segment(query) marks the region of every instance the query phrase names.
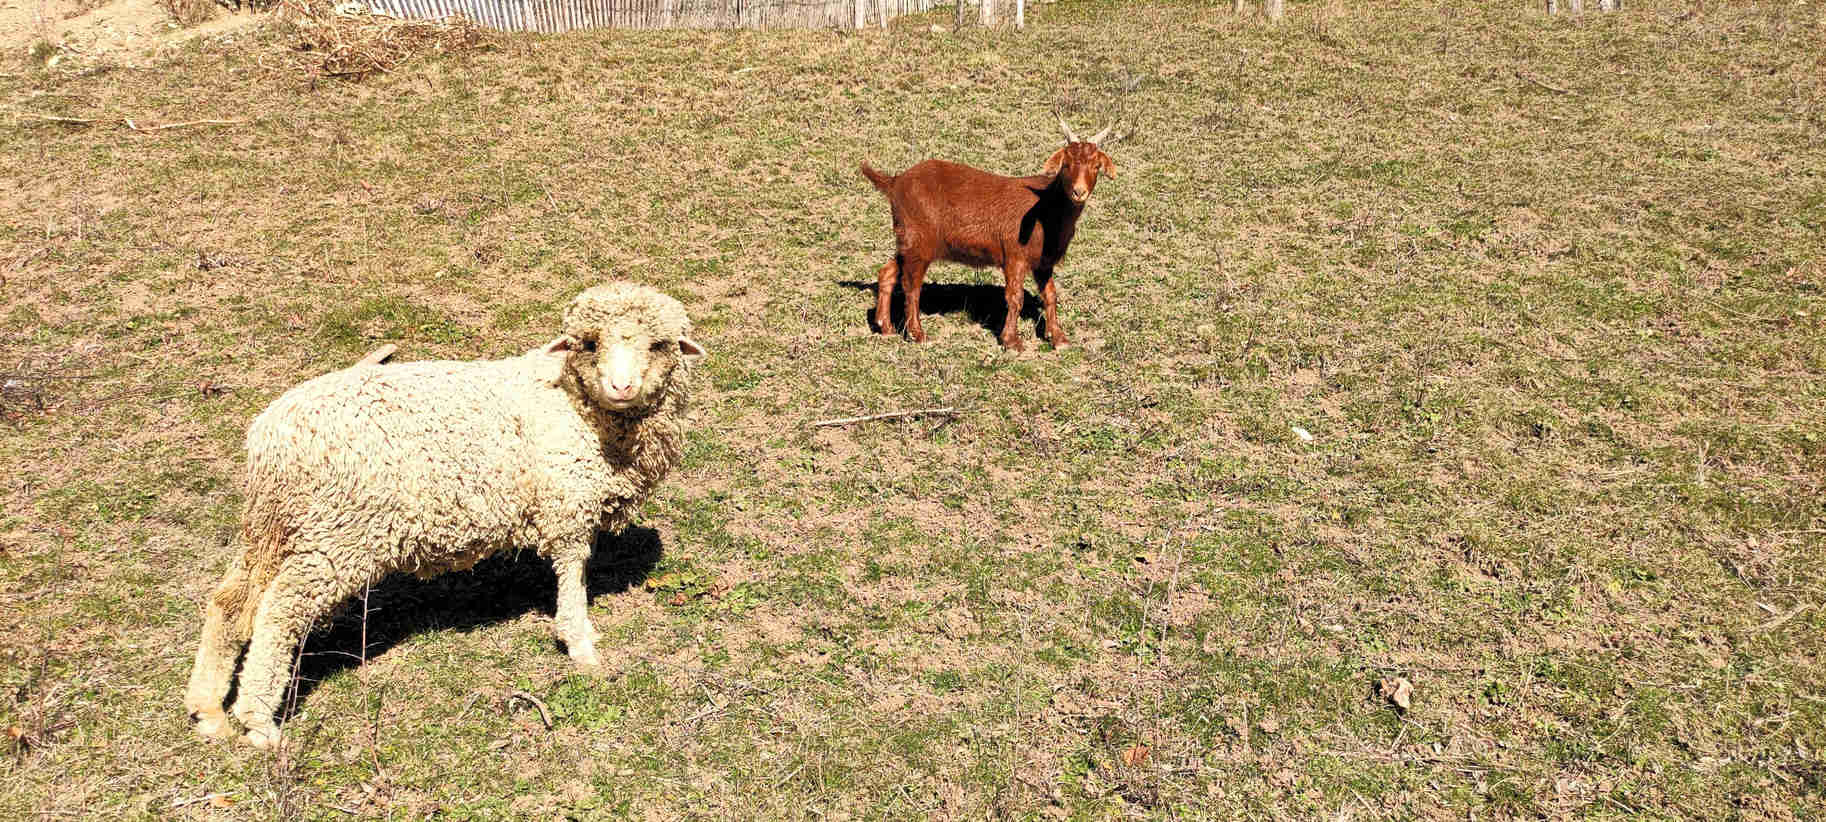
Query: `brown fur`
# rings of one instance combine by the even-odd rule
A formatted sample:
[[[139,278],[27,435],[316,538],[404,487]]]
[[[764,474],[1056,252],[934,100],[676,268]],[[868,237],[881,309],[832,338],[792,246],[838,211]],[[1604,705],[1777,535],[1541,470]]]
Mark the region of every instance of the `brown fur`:
[[[878,270],[876,321],[881,335],[894,335],[889,299],[897,283],[905,294],[906,333],[917,343],[926,339],[920,322],[919,298],[927,267],[934,261],[945,260],[975,267],[998,267],[1004,272],[1007,313],[999,339],[1004,348],[1022,349],[1018,326],[1025,277],[1033,275],[1044,306],[1046,336],[1056,348],[1068,344],[1057,318],[1056,264],[1065,256],[1084,206],[1100,175],[1114,176],[1114,162],[1093,142],[1070,142],[1049,156],[1040,175],[1005,177],[941,159],[928,159],[895,176],[884,175],[863,162],[859,170],[890,202],[897,245],[896,256]]]

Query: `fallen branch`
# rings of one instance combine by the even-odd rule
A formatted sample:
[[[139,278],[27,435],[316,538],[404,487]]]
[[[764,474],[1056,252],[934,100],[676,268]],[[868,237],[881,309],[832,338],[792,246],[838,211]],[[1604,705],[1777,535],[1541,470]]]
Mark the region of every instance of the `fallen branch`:
[[[550,730],[553,726],[548,709],[540,699],[523,690],[515,690],[509,695],[507,702],[510,709],[512,704],[516,699],[525,701],[537,710],[545,729]]]
[[[901,419],[928,416],[936,416],[955,417],[958,413],[951,407],[897,411],[872,415],[842,418],[819,421],[809,424],[814,428],[890,419]]]
[[[376,365],[382,364],[389,360],[397,350],[397,345],[389,343],[383,345],[369,353],[356,363],[355,366]]]
[[[1517,69],[1514,73],[1517,78],[1541,88],[1554,93],[1565,95],[1574,93],[1572,90],[1552,85],[1527,75]]]

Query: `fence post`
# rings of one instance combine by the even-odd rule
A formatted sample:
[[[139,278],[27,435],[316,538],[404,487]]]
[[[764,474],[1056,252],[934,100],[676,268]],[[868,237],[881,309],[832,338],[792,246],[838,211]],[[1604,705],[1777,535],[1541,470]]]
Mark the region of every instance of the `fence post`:
[[[1015,0],[1015,29],[1024,29],[1024,0]]]
[[[1266,0],[1265,5],[1265,12],[1268,18],[1272,21],[1279,21],[1283,15],[1283,0]]]
[[[981,0],[980,11],[980,22],[985,27],[991,27],[995,25],[996,21],[996,13],[995,4],[996,0]]]

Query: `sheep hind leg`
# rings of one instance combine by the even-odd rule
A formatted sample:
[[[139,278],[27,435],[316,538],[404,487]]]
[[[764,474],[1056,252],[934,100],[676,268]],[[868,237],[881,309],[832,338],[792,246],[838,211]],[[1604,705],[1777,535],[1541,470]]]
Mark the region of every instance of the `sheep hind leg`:
[[[281,742],[275,718],[295,669],[295,655],[315,620],[358,589],[361,581],[340,580],[331,564],[320,556],[307,554],[290,557],[260,598],[254,620],[250,645],[239,681],[241,686],[232,713],[247,730],[244,740],[258,749],[275,750]]]
[[[573,661],[580,666],[594,668],[601,664],[595,649],[596,630],[589,620],[587,612],[588,602],[585,573],[589,553],[586,542],[586,549],[582,553],[553,557],[553,563],[557,576],[557,599],[553,630]]]
[[[223,704],[232,684],[235,665],[246,642],[244,611],[256,605],[249,598],[249,585],[243,553],[237,552],[222,580],[210,597],[206,606],[201,637],[184,699],[185,710],[195,725],[195,731],[204,737],[222,739],[233,735]]]
[[[899,261],[897,256],[880,267],[877,273],[878,282],[877,287],[875,319],[878,333],[883,336],[894,336],[896,331],[891,312],[891,297],[899,276]]]

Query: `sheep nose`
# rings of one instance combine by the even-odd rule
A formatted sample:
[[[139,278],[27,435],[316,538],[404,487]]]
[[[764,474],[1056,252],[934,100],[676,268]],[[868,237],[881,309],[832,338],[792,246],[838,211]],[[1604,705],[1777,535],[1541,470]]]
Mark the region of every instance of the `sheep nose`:
[[[635,386],[631,381],[625,384],[611,381],[609,385],[609,395],[612,399],[619,400],[629,400],[634,398],[636,392]]]

